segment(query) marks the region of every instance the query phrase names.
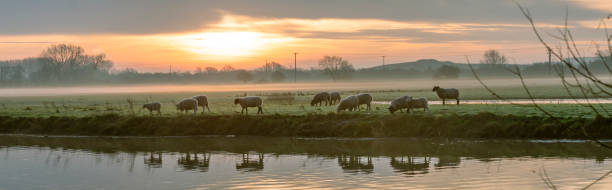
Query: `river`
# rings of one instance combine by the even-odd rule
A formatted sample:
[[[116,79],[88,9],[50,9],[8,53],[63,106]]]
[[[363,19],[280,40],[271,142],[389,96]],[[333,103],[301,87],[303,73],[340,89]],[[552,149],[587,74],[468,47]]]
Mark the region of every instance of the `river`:
[[[612,152],[583,141],[511,140],[486,140],[408,139],[401,138],[371,139],[252,137],[177,137],[147,138],[6,136],[0,136],[0,189],[246,189],[381,188],[412,189],[544,189],[546,175],[558,189],[573,189],[586,186],[612,169]],[[612,189],[612,178],[604,178],[590,188],[595,189]]]

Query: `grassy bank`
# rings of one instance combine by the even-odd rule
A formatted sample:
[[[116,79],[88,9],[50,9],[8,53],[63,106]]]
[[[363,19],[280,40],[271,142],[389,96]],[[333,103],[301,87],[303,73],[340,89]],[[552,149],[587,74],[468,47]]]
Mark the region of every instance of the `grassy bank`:
[[[112,136],[184,136],[207,135],[241,135],[274,136],[329,137],[445,137],[468,138],[510,138],[523,139],[527,138],[544,139],[562,138],[567,139],[580,139],[584,137],[570,128],[578,128],[584,125],[590,134],[598,138],[612,138],[612,119],[606,118],[585,119],[581,118],[568,118],[564,120],[565,125],[557,124],[543,117],[533,116],[497,115],[490,113],[480,113],[471,115],[459,115],[455,114],[441,115],[419,114],[373,115],[355,114],[327,114],[250,116],[228,115],[223,116],[215,115],[163,117],[127,116],[113,114],[84,117],[48,117],[44,118],[22,117],[0,117],[0,133],[11,134],[75,135]]]

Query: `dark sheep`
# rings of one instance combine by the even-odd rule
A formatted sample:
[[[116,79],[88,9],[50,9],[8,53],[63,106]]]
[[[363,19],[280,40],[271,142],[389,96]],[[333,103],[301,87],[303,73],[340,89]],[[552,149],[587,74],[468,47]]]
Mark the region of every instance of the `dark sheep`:
[[[203,95],[198,95],[200,96],[194,96],[193,99],[196,99],[198,102],[198,106],[201,106],[202,108],[202,112],[205,112],[205,109],[204,108],[208,109],[209,112],[211,112],[209,106],[208,106],[209,104],[208,103],[207,96]]]
[[[198,102],[197,100],[192,98],[187,98],[189,99],[184,99],[177,104],[176,105],[177,110],[178,110],[181,112],[185,111],[186,112],[190,110],[193,110],[195,115],[197,112],[198,106]]]
[[[331,92],[330,95],[330,103],[331,105],[335,105],[338,101],[339,103],[341,99],[340,93],[338,92]]]
[[[153,103],[148,103],[143,105],[142,108],[145,109],[149,110],[150,112],[151,115],[153,111],[157,111],[159,116],[160,114],[161,116],[161,103],[157,102],[151,102]]]
[[[256,96],[248,96],[246,97],[237,98],[234,100],[234,104],[240,104],[241,108],[242,106],[241,114],[244,114],[245,109],[248,116],[248,107],[258,107],[258,111],[257,114],[263,114],[263,110],[262,107],[263,101],[260,97]]]
[[[325,102],[325,106],[331,105],[330,100],[330,94],[327,92],[322,92],[320,93],[316,94],[311,101],[310,105],[313,106],[314,106],[318,104],[320,105],[318,106],[322,106],[323,102]]]
[[[369,111],[371,110],[371,105],[372,99],[373,99],[371,95],[366,93],[362,93],[357,95],[359,101],[358,105],[358,109],[360,109],[360,105],[366,104],[367,105],[366,110]]]
[[[456,99],[456,103],[458,106],[460,102],[459,97],[459,92],[457,89],[451,88],[447,89],[441,88],[438,86],[433,86],[435,87],[431,90],[436,92],[439,98],[441,98],[443,101],[443,105],[445,105],[445,100],[448,99]]]

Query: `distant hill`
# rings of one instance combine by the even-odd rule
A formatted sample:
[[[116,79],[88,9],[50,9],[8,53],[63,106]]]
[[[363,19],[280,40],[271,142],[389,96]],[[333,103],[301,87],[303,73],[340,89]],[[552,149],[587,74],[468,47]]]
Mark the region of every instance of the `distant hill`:
[[[463,70],[465,69],[469,69],[469,66],[467,64],[450,62],[451,61],[440,61],[433,59],[423,59],[412,62],[406,62],[400,63],[388,64],[384,66],[387,71],[388,70],[414,70],[419,71],[434,70],[444,65],[454,66],[458,67]],[[373,67],[372,67],[361,69],[366,71],[371,70],[382,70],[383,66],[375,66]]]

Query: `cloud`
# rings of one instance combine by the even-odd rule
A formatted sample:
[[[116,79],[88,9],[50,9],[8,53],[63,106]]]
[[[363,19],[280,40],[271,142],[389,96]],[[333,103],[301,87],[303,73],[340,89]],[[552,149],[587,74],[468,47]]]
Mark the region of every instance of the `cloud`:
[[[98,34],[102,33],[141,34],[172,33],[205,30],[212,24],[218,23],[224,14],[243,15],[253,17],[273,19],[285,19],[289,18],[310,20],[327,19],[353,19],[380,20],[417,23],[422,22],[443,23],[520,24],[525,22],[513,0],[494,1],[486,0],[441,0],[419,1],[389,0],[378,1],[360,0],[294,0],[290,1],[282,0],[227,0],[223,1],[205,0],[162,1],[142,0],[107,0],[103,1],[59,0],[50,1],[42,0],[22,1],[0,0],[0,34],[9,35],[36,34]],[[574,20],[592,20],[605,16],[606,12],[589,2],[577,1],[563,1],[547,0],[531,1],[521,0],[520,3],[531,9],[538,20],[548,23],[555,21],[560,22],[564,15],[567,5]]]

